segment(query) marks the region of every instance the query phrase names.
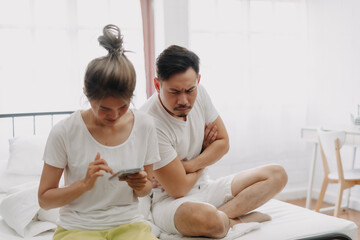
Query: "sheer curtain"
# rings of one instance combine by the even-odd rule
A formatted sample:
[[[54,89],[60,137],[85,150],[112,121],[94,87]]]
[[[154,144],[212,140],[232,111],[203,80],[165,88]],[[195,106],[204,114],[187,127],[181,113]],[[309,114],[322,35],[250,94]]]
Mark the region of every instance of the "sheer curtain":
[[[143,32],[144,38],[144,45],[145,63],[146,83],[146,87],[147,99],[153,94],[155,90],[154,86],[153,81],[155,74],[155,55],[154,22],[154,16],[153,12],[152,0],[140,0],[142,13]]]
[[[189,30],[190,48],[200,55],[202,76],[201,82],[207,89],[212,99],[227,127],[230,138],[230,151],[226,156],[224,160],[217,163],[217,171],[212,173],[217,176],[268,163],[279,163],[292,173],[289,185],[303,184],[306,179],[304,175],[308,166],[307,162],[302,161],[304,157],[304,145],[300,141],[300,128],[306,124],[307,95],[306,48],[306,2],[301,0],[190,0],[189,5]]]
[[[93,58],[105,55],[106,51],[98,44],[97,38],[102,32],[102,28],[107,24],[111,23],[119,26],[124,36],[125,49],[132,51],[127,54],[128,58],[132,61],[137,72],[137,83],[135,95],[133,102],[137,108],[146,100],[145,68],[144,64],[142,24],[140,2],[131,0],[15,0],[0,0],[0,37],[1,41],[0,50],[0,113],[16,112],[74,110],[85,106],[86,100],[82,93],[83,79],[86,66]]]

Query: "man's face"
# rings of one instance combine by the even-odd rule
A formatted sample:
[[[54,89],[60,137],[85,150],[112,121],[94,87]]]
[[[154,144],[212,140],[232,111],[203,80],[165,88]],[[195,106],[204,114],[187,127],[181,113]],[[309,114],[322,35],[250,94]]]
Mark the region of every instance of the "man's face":
[[[193,106],[197,96],[197,88],[200,77],[193,69],[194,68],[190,68],[185,72],[176,74],[172,76],[167,80],[163,81],[155,79],[155,87],[159,94],[159,97],[165,109],[173,116],[180,119],[184,120],[187,115],[190,111]]]

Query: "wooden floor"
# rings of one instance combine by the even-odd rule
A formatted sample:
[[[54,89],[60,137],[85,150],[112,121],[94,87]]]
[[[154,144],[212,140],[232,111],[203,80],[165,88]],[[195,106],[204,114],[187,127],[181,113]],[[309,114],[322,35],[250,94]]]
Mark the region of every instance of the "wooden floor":
[[[350,209],[344,209],[339,215],[339,217],[345,219],[355,222],[359,228],[358,229],[358,239],[360,240],[360,212]],[[304,207],[305,207],[305,203],[306,201],[305,199],[301,199],[299,200],[292,200],[286,202],[299,206]],[[313,199],[310,205],[310,209],[314,209],[316,204],[316,201],[314,200]],[[326,212],[321,212],[328,215],[333,215],[333,211],[330,211]],[[324,202],[322,207],[325,207],[332,206],[332,205],[325,203]]]

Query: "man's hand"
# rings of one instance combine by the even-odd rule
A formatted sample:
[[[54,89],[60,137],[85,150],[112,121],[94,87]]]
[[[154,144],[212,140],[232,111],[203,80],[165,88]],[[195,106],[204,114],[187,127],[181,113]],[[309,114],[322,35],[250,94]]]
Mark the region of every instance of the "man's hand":
[[[217,136],[218,132],[217,130],[217,126],[213,123],[208,123],[210,124],[205,125],[204,142],[203,140],[202,151],[203,151],[212,143],[214,142]]]
[[[211,144],[215,141],[217,136],[218,136],[218,131],[217,127],[214,123],[210,123],[205,125],[204,138],[201,152],[202,152]],[[191,173],[195,172],[199,170],[200,169],[195,166],[195,162],[192,162],[195,160],[189,160],[185,158],[186,159],[181,160],[181,162],[186,172],[187,173]]]
[[[153,177],[152,186],[152,188],[156,188],[161,187],[161,191],[164,192],[165,191],[161,184],[154,178],[156,177]]]

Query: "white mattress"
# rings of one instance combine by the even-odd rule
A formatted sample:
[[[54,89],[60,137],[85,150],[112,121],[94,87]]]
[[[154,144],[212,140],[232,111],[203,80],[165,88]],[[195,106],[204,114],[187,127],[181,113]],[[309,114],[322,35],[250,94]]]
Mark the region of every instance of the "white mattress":
[[[353,222],[320,213],[277,200],[272,199],[257,210],[268,214],[272,217],[271,221],[263,223],[260,228],[244,235],[237,239],[242,240],[260,240],[264,239],[269,240],[284,240],[308,238],[327,234],[338,233],[344,234],[354,240],[357,240],[357,225]]]
[[[354,240],[357,240],[357,227],[355,223],[342,219],[337,218],[319,213],[287,203],[273,199],[258,209],[260,211],[271,215],[272,219],[271,221],[263,223],[261,227],[238,238],[238,240],[281,240],[300,239],[309,237],[320,236],[327,234],[338,233],[344,234]],[[24,239],[15,233],[12,229],[8,227],[4,221],[0,216],[0,240],[17,240]],[[37,240],[48,240],[52,239],[53,232],[49,231],[28,239]],[[4,194],[0,194],[0,199],[2,199]]]

